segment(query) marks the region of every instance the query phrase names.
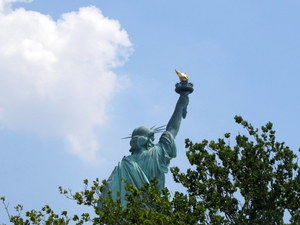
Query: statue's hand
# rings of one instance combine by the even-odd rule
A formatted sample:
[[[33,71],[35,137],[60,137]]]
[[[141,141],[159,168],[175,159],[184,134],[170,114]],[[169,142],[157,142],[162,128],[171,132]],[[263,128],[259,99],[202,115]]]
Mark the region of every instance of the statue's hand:
[[[187,94],[185,95],[181,95],[178,101],[178,106],[181,108],[182,112],[182,118],[185,119],[186,117],[187,111],[187,107],[189,103],[189,98]]]
[[[183,109],[187,107],[189,103],[189,99],[188,94],[184,95],[181,95],[178,101],[178,103],[182,108]]]

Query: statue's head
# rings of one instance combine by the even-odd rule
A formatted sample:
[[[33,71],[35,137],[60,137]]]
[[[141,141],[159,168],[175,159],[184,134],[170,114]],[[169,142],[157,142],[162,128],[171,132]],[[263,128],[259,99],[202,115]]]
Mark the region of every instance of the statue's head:
[[[131,137],[130,144],[131,147],[130,152],[134,153],[132,152],[138,151],[142,149],[148,149],[148,148],[153,146],[153,145],[155,130],[142,126],[133,130]]]

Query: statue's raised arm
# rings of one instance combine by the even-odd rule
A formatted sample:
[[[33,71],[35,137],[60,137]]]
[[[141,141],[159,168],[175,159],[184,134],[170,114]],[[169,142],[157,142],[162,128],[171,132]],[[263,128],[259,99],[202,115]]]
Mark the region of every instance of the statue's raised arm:
[[[175,138],[179,130],[182,118],[185,118],[186,114],[186,109],[188,105],[189,101],[188,93],[184,93],[182,94],[181,94],[178,100],[174,111],[167,125],[166,130],[170,132],[173,136]]]

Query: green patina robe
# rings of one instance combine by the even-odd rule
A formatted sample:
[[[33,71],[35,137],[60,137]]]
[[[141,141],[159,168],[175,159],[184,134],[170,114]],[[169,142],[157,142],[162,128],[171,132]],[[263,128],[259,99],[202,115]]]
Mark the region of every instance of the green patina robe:
[[[142,185],[151,181],[156,178],[158,182],[158,188],[160,189],[164,188],[165,184],[165,175],[168,171],[168,167],[171,159],[176,157],[176,153],[177,153],[173,135],[169,132],[165,131],[160,138],[159,142],[153,146],[146,150],[140,152],[136,152],[129,156],[124,157],[118,164],[113,171],[111,175],[107,181],[107,184],[102,194],[103,198],[107,196],[107,191],[110,190],[112,191],[112,197],[114,200],[121,199],[122,204],[125,208],[127,203],[126,198],[126,189],[125,191],[126,183],[123,181],[125,180],[137,188],[141,187]],[[100,208],[102,206],[99,204]]]

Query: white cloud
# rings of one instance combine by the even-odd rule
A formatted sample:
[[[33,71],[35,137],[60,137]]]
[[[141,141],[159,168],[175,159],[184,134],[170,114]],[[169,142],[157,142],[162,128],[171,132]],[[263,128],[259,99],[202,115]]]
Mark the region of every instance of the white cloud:
[[[0,12],[7,11],[11,9],[11,4],[15,2],[30,2],[33,0],[0,0]]]
[[[23,9],[0,11],[0,125],[8,129],[48,136],[61,137],[69,144],[71,152],[86,160],[93,159],[100,146],[94,132],[95,128],[101,126],[107,118],[106,109],[114,93],[118,88],[120,78],[112,72],[113,68],[122,65],[130,53],[131,45],[126,31],[122,29],[117,21],[104,17],[100,10],[95,7],[85,7],[76,12],[66,13],[57,21],[46,15],[36,12]],[[6,4],[14,0],[0,0],[0,9],[8,8]]]

